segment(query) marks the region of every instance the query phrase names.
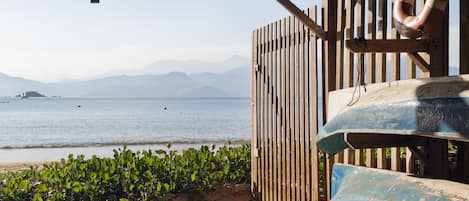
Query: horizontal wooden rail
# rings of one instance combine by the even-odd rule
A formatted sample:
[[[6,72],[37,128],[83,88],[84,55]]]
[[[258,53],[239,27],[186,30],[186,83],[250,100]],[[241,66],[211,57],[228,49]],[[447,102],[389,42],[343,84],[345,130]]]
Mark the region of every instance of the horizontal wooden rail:
[[[356,39],[346,40],[346,47],[352,51],[352,52],[359,53],[374,52],[372,53],[383,52],[397,53],[400,52],[430,52],[430,42],[427,40],[405,39],[389,39],[385,40],[381,39],[374,40]]]
[[[310,18],[300,9],[293,3],[289,0],[276,0],[292,14],[296,17],[315,34],[320,38],[324,40],[326,40],[326,34],[322,27],[320,26],[316,23]]]

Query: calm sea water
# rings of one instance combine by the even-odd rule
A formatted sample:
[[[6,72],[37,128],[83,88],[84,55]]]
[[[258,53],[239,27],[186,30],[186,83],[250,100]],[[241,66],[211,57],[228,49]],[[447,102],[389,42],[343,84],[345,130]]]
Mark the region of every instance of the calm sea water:
[[[161,145],[169,143],[180,144],[224,143],[228,141],[245,140],[250,140],[250,99],[244,99],[94,99],[45,98],[47,99],[12,99],[0,100],[0,149],[25,149],[85,147],[131,145]]]

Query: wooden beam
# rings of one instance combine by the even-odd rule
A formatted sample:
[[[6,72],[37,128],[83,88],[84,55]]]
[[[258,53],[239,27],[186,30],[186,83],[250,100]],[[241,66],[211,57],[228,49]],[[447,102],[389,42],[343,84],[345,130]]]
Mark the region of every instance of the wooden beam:
[[[370,40],[358,39],[346,40],[346,47],[352,51],[360,53],[369,52],[395,52],[393,53],[400,52],[430,52],[430,42],[427,40],[403,39],[387,39],[389,40],[382,39]]]
[[[416,145],[423,145],[426,141],[424,137],[408,135],[383,134],[363,133],[354,133],[350,134],[346,133],[345,132],[344,137],[347,143],[355,149],[373,148],[396,147]]]
[[[417,53],[415,52],[411,53],[408,53],[408,57],[417,65],[422,72],[422,73],[426,74],[430,72],[430,66],[427,61]]]
[[[323,28],[322,28],[315,22],[310,18],[301,10],[293,3],[289,0],[277,0],[277,2],[278,2],[306,26],[315,34],[320,38],[324,40],[326,40],[326,34]]]

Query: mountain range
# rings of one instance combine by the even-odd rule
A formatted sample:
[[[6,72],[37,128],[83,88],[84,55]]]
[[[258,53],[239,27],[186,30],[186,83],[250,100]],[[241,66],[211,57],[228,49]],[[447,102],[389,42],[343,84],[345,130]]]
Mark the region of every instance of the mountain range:
[[[0,96],[6,96],[10,97],[15,96],[25,91],[37,91],[48,96],[75,97],[156,97],[164,98],[179,97],[251,97],[251,71],[249,58],[234,56],[226,60],[219,62],[209,62],[193,60],[180,61],[176,60],[172,60],[158,61],[143,68],[127,72],[123,75],[115,75],[109,74],[98,79],[87,80],[83,81],[75,80],[66,80],[59,82],[51,83],[47,83],[15,77],[0,73]],[[451,76],[459,73],[457,68],[451,67],[449,70]],[[390,79],[390,62],[387,66],[387,79]],[[406,78],[406,73],[404,69],[401,72],[401,78]],[[401,62],[402,67],[407,64]],[[203,72],[207,70],[212,72]]]
[[[249,59],[241,57],[234,57],[218,63],[214,62],[206,62],[200,61],[190,64],[190,61],[171,61],[157,62],[137,71],[126,73],[126,75],[110,76],[97,79],[83,81],[69,80],[52,83],[47,83],[15,77],[0,73],[0,96],[12,97],[24,91],[37,91],[48,96],[75,97],[108,97],[112,98],[121,97],[156,97],[161,98],[184,97],[250,97],[250,74]],[[223,69],[229,69],[224,72],[216,73],[203,72],[199,73],[176,72],[160,73],[163,67],[163,71],[169,71],[172,65],[175,70],[197,71],[202,70],[206,67]],[[161,67],[156,64],[163,64]]]

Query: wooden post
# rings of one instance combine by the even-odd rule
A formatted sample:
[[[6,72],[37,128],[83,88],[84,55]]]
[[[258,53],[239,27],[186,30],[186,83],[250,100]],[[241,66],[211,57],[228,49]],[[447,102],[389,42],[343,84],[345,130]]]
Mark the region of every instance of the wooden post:
[[[327,40],[324,41],[324,49],[323,60],[324,64],[323,73],[324,73],[323,80],[324,92],[323,96],[325,100],[323,104],[324,112],[324,120],[327,120],[327,107],[329,98],[328,93],[336,89],[336,84],[335,80],[336,72],[336,60],[335,56],[336,52],[337,22],[337,0],[323,0],[323,6],[324,10],[323,15],[324,24],[323,24],[326,35]],[[332,167],[334,161],[333,157],[328,156],[326,164],[326,183],[327,189],[325,189],[327,196],[327,200],[330,200],[331,194],[330,190]]]
[[[430,77],[447,76],[449,68],[448,59],[449,55],[448,46],[449,13],[449,6],[447,6],[440,27],[435,29],[435,31],[430,36],[435,42],[435,47],[431,49],[430,56]],[[426,176],[430,176],[438,178],[447,178],[448,176],[449,163],[448,162],[448,144],[447,140],[430,140],[428,145],[425,149],[429,158],[425,171]]]
[[[469,74],[469,56],[468,58],[469,52],[469,1],[465,0],[460,0],[460,73],[463,74]]]
[[[469,53],[469,1],[465,0],[460,0],[460,74],[469,74],[469,56],[467,56]],[[458,143],[457,164],[458,164],[457,169],[457,175],[459,180],[466,183],[469,183],[469,143]]]

